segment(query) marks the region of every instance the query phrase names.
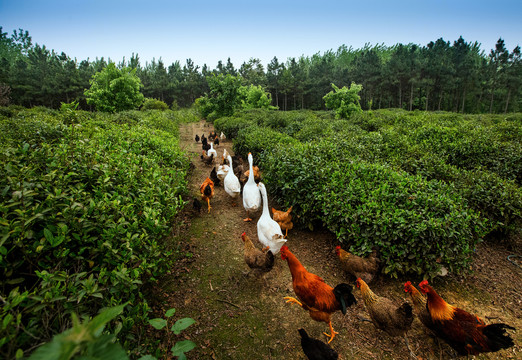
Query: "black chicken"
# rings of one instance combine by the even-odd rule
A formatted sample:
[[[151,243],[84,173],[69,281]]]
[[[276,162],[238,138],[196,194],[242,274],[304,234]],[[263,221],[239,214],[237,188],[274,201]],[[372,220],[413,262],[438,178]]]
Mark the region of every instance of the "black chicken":
[[[200,139],[200,138],[196,133],[195,140],[197,143],[198,143]]]
[[[218,177],[217,174],[216,167],[214,167],[210,174],[210,178],[214,183],[215,186],[219,186],[221,181]]]
[[[216,136],[214,141],[214,145],[216,146],[219,145],[219,137]]]
[[[305,354],[309,360],[338,360],[338,353],[329,346],[320,340],[309,337],[307,333],[304,329],[299,329],[298,331],[301,336],[301,345]]]
[[[202,208],[201,202],[196,198],[194,198],[193,201],[193,210],[198,213],[201,211],[201,206]]]

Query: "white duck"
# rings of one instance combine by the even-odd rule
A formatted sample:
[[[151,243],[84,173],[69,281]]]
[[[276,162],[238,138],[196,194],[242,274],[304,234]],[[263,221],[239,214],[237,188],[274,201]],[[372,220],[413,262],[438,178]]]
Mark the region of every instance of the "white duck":
[[[243,221],[252,221],[249,215],[250,212],[255,212],[260,209],[261,205],[261,195],[258,187],[254,180],[253,169],[253,157],[251,153],[249,153],[248,158],[250,173],[247,181],[243,188],[243,205],[247,213],[247,218]]]
[[[230,169],[230,167],[229,166],[225,164],[226,165],[219,165],[217,169],[217,177],[222,181],[223,181],[227,174]]]
[[[287,240],[284,237],[280,226],[277,222],[272,219],[269,213],[267,195],[266,189],[264,184],[261,181],[258,186],[262,196],[263,202],[263,209],[262,214],[259,219],[257,225],[258,238],[261,243],[265,246],[269,246],[270,250],[273,254],[277,254],[281,248]]]
[[[228,159],[230,168],[226,175],[224,179],[224,188],[227,193],[233,198],[237,198],[239,195],[241,191],[241,186],[239,180],[233,171],[232,159],[230,155],[228,155]]]
[[[210,144],[211,148],[207,151],[207,156],[211,156],[212,153],[214,155],[214,159],[217,159],[217,153],[215,149],[213,147],[213,142],[210,142]]]

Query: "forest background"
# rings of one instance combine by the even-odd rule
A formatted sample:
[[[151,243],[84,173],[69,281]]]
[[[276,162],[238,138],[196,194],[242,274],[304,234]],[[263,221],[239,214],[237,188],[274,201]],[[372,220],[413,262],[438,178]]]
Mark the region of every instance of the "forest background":
[[[500,37],[494,49],[487,52],[475,41],[467,41],[461,37],[452,42],[440,38],[425,45],[399,43],[393,46],[367,44],[358,50],[342,44],[337,50],[329,50],[309,56],[291,57],[283,61],[274,57],[265,69],[260,60],[255,57],[237,67],[230,60],[220,61],[213,70],[206,64],[199,68],[189,57],[183,65],[179,60],[167,65],[161,59],[141,64],[139,54],[132,54],[129,59],[122,59],[116,66],[134,68],[143,85],[142,93],[148,98],[155,98],[175,107],[187,107],[210,90],[205,77],[214,74],[240,76],[244,85],[261,85],[270,93],[273,105],[282,110],[296,110],[301,109],[324,110],[322,96],[332,90],[331,84],[348,87],[352,82],[362,85],[361,102],[362,109],[401,108],[407,110],[451,111],[465,113],[503,113],[520,111],[522,74],[520,45],[509,51]],[[16,30],[10,35],[0,27],[0,105],[44,106],[57,109],[61,102],[79,101],[79,109],[93,110],[86,102],[84,91],[93,75],[106,67],[111,59],[97,58],[93,61],[73,59],[63,52],[59,53],[42,45],[34,44],[28,31]]]

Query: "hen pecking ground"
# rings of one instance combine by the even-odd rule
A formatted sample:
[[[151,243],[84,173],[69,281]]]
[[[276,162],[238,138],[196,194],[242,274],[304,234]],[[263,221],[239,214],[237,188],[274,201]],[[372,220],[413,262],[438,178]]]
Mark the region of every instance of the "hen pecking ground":
[[[314,322],[305,311],[295,305],[286,304],[282,297],[294,296],[291,277],[287,264],[277,254],[275,267],[266,277],[266,282],[246,275],[248,268],[244,262],[241,235],[244,231],[258,247],[256,225],[258,214],[251,223],[242,222],[246,215],[240,198],[233,202],[220,185],[215,187],[215,195],[211,202],[212,209],[209,214],[204,203],[200,213],[194,212],[191,200],[173,230],[174,243],[179,244],[178,250],[182,257],[154,290],[151,302],[156,315],[162,316],[168,308],[176,308],[176,318],[191,317],[197,322],[176,338],[163,338],[161,346],[169,349],[177,340],[190,339],[198,346],[187,354],[188,359],[306,359],[301,349],[298,328],[304,328],[310,336],[325,341],[324,331],[328,330],[327,324]],[[490,322],[506,322],[519,330],[511,335],[515,340],[515,347],[495,354],[481,355],[475,358],[489,359],[522,358],[522,269],[507,261],[508,252],[504,247],[482,244],[477,250],[471,275],[454,276],[436,280],[433,285],[448,302],[475,313]],[[339,311],[332,316],[333,327],[339,334],[330,345],[340,354],[340,359],[410,359],[409,354],[402,338],[393,338],[374,328],[373,324],[359,320],[356,315],[367,316],[359,291],[354,288],[354,293],[359,302],[343,317]],[[342,270],[335,254],[336,238],[331,233],[322,230],[312,232],[295,228],[288,233],[288,246],[308,270],[322,277],[332,286],[342,282],[354,283]],[[208,134],[213,130],[212,125],[202,121],[198,123],[186,124],[181,127],[181,145],[192,157],[193,168],[189,180],[190,194],[199,199],[199,187],[213,168],[200,161],[201,143],[194,142],[195,135]],[[411,347],[419,359],[450,358],[448,347],[444,344],[442,356],[435,341],[428,336],[421,323],[416,318],[408,335]],[[390,279],[382,276],[369,285],[375,293],[401,302],[406,298],[403,288],[404,281],[410,280],[417,285],[421,278]],[[225,140],[216,149],[220,160],[224,148],[233,155],[231,140]]]

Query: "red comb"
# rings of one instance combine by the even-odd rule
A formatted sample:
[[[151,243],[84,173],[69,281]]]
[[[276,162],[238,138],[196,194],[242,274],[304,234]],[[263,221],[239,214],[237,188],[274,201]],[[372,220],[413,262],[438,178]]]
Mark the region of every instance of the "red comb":
[[[284,250],[285,251],[289,250],[287,245],[283,245],[280,250]]]
[[[421,287],[427,285],[428,285],[428,281],[426,280],[424,280],[419,283],[419,287]]]
[[[405,286],[411,286],[411,281],[407,281],[404,285]]]
[[[341,247],[340,245],[338,246],[336,246],[336,248],[337,250],[342,248]]]

